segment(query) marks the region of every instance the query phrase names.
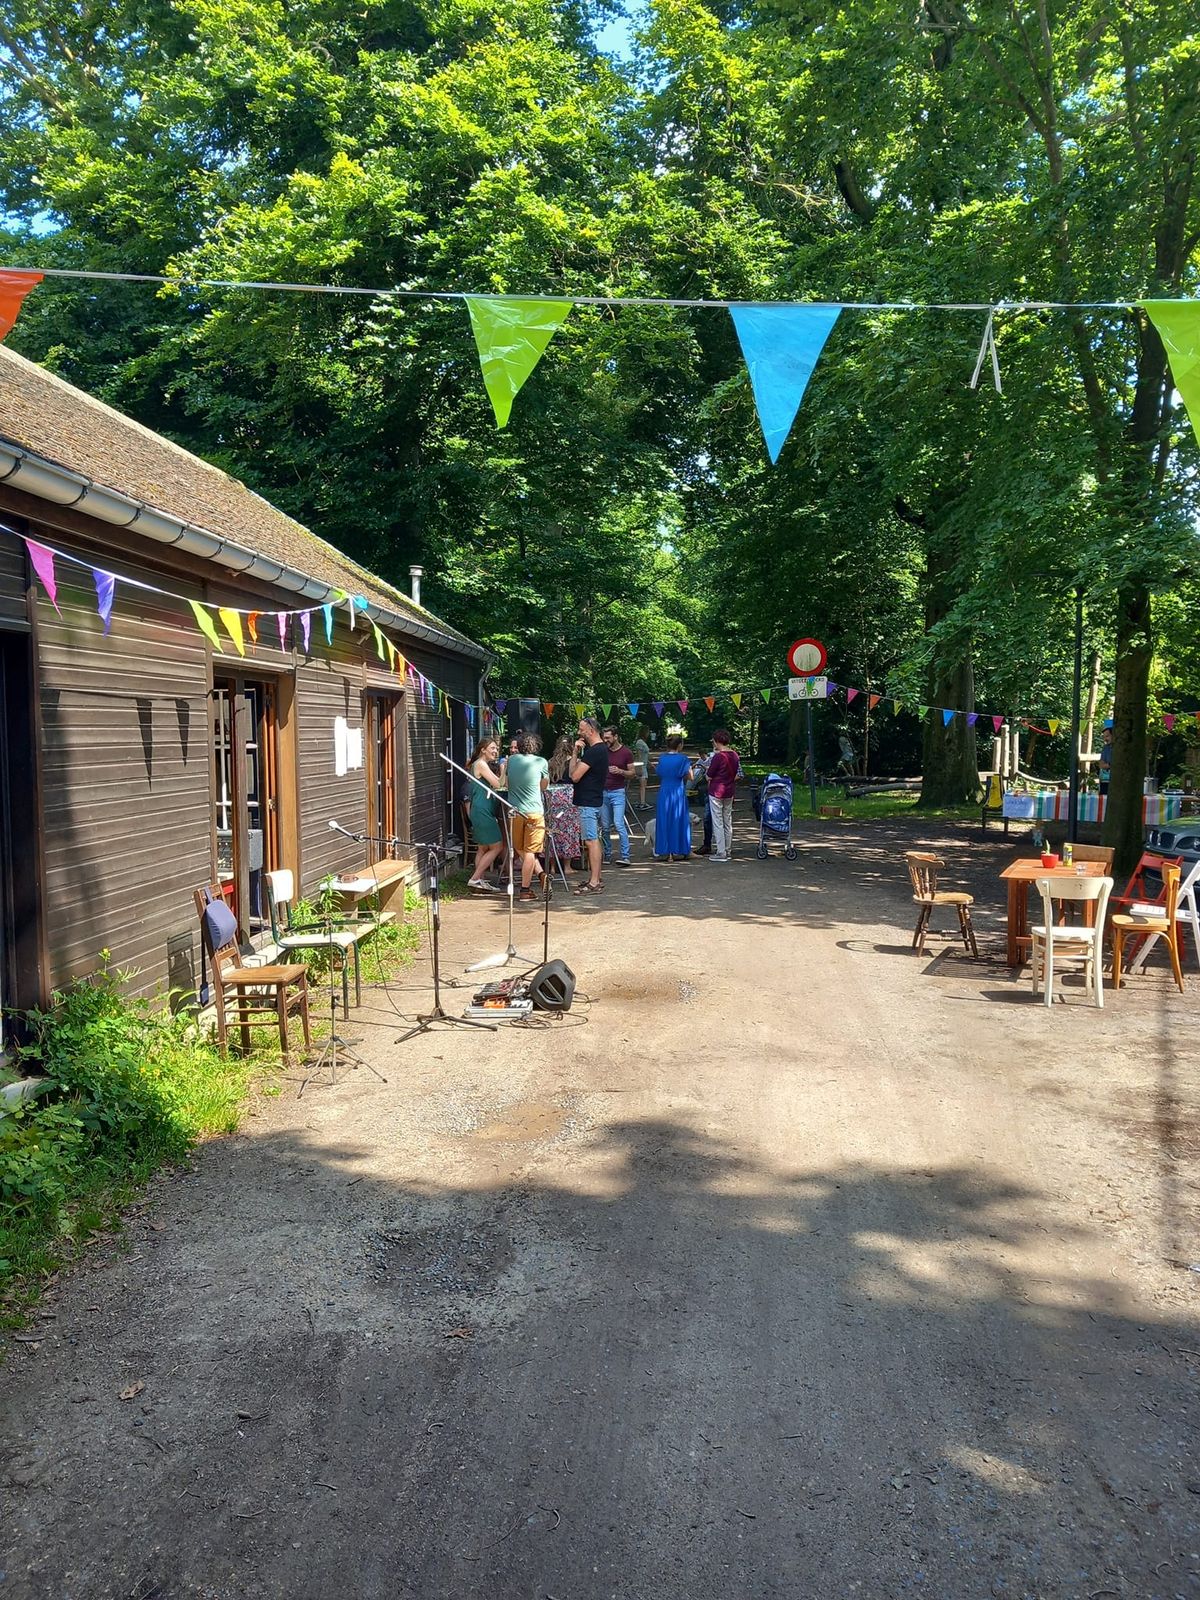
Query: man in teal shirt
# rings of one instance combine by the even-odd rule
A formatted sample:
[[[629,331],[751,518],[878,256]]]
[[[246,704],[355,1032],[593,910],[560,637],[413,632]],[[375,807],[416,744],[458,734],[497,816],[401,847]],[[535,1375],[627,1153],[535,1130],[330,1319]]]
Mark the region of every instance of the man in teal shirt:
[[[521,882],[520,899],[529,901],[535,898],[532,886],[533,877],[542,873],[536,855],[545,848],[545,816],[543,794],[549,783],[548,763],[541,755],[541,740],[536,734],[524,733],[519,736],[517,753],[509,755],[506,769],[509,803],[515,808],[511,818],[513,850],[521,861]]]

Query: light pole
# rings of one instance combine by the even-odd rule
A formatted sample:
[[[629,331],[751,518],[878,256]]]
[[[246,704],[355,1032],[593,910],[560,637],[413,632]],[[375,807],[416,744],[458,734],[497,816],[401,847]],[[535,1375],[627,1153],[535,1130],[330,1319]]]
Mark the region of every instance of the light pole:
[[[1083,625],[1083,587],[1077,583],[1075,593],[1074,659],[1069,789],[1069,811],[1067,837],[1072,843],[1077,841],[1078,833],[1082,676]]]

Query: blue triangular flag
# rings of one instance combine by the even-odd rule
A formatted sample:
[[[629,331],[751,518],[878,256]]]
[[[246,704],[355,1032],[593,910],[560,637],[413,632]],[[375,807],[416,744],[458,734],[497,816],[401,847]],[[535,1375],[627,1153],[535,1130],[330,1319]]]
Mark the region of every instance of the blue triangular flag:
[[[115,587],[115,579],[113,575],[99,569],[93,569],[93,577],[97,595],[98,613],[102,620],[105,634],[109,633],[110,629]]]
[[[495,708],[501,715],[505,712],[507,704],[507,699],[497,699],[495,702]]]
[[[333,622],[333,606],[331,602],[321,607],[323,613],[327,644],[332,644]]]
[[[629,702],[627,704],[630,716],[636,718],[639,708],[640,703],[636,702]]]
[[[820,354],[840,312],[840,306],[735,304],[729,307],[749,375],[770,460],[776,462],[787,437]]]
[[[942,708],[942,713],[944,726],[948,726],[956,714],[954,710]]]

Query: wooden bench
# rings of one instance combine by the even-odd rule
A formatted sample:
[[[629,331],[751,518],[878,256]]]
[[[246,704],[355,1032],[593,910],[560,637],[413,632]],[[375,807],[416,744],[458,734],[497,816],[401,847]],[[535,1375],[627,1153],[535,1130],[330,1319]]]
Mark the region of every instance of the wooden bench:
[[[379,921],[403,921],[405,894],[408,883],[418,876],[417,862],[409,858],[382,860],[341,876],[346,879],[371,880],[374,886],[368,893],[348,892],[341,895],[344,914],[353,915],[365,900],[377,904]]]

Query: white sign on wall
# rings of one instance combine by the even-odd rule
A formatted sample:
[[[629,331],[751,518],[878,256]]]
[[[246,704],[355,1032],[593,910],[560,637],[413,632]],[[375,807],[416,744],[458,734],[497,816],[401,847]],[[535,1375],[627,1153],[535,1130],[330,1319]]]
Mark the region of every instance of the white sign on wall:
[[[828,679],[822,675],[815,677],[794,677],[789,680],[788,688],[789,698],[793,700],[826,700]]]

